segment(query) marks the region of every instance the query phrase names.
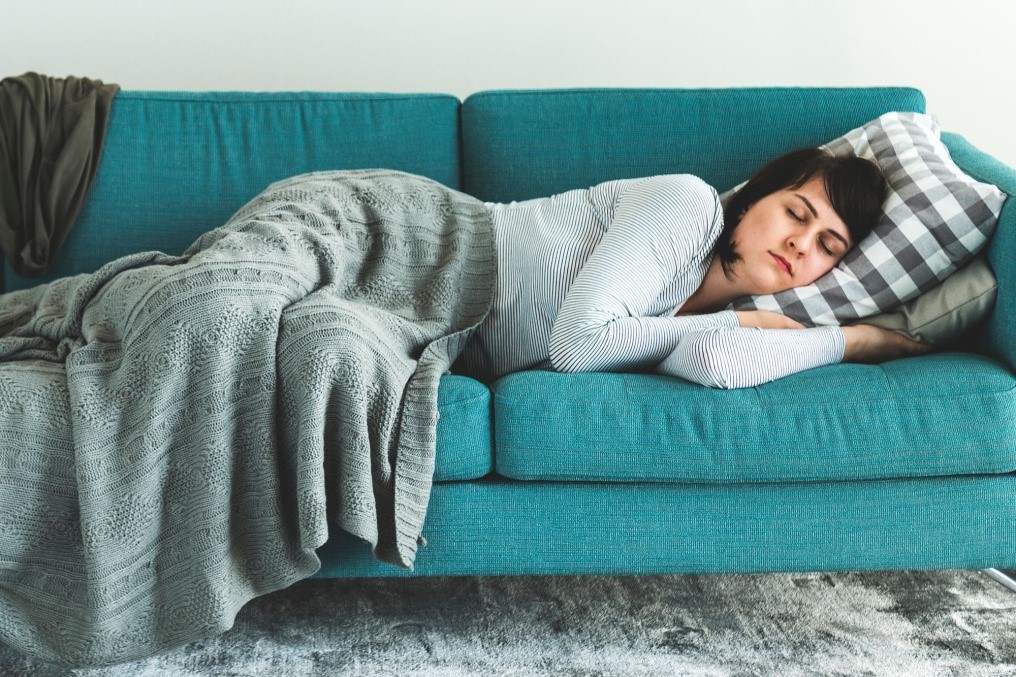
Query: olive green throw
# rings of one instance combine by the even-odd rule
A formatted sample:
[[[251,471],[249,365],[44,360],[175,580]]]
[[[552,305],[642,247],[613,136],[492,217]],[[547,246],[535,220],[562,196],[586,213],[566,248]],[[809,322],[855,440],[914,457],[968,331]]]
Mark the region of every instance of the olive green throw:
[[[414,562],[430,494],[436,437],[438,383],[492,304],[497,266],[490,220],[482,202],[422,177],[384,169],[310,173],[274,183],[221,226],[202,235],[180,257],[152,251],[124,256],[92,272],[0,295],[0,640],[23,652],[69,665],[100,666],[134,659],[231,628],[235,615],[248,600],[312,575],[321,565],[314,551],[328,538],[327,519],[373,544],[376,558],[409,569]]]
[[[58,78],[28,72],[20,76],[0,79],[0,248],[15,272],[24,277],[39,277],[47,272],[86,201],[100,164],[111,108],[120,87],[97,80],[76,77]]]

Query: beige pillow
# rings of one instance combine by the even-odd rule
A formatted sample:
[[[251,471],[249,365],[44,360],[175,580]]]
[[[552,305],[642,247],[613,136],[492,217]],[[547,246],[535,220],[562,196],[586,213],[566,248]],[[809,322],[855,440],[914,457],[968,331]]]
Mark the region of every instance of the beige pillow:
[[[903,305],[896,310],[861,319],[848,324],[870,324],[899,332],[914,340],[939,345],[946,344],[954,340],[986,318],[992,310],[996,295],[997,281],[986,259],[986,249],[967,264],[949,275],[942,283]]]

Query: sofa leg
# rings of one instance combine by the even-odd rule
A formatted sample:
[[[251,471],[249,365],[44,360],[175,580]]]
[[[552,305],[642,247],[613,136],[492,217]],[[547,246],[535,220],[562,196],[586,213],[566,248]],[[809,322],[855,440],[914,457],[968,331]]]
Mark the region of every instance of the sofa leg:
[[[1008,570],[1000,570],[991,568],[981,570],[986,574],[1001,584],[1013,591],[1016,592],[1016,580],[1011,575],[1016,575],[1016,571]]]

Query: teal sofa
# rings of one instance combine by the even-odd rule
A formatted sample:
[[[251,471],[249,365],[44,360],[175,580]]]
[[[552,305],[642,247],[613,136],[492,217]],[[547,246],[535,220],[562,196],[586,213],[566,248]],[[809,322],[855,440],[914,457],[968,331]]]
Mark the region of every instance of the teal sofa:
[[[997,304],[990,319],[946,351],[874,365],[836,363],[745,390],[715,390],[652,373],[517,372],[488,385],[452,371],[441,378],[435,480],[421,548],[412,572],[374,561],[368,544],[334,528],[320,555],[318,578],[421,575],[638,574],[1016,567],[1016,202],[1007,202],[988,254],[999,283]],[[25,279],[4,267],[4,292],[87,271],[134,251],[157,250],[177,255],[275,180],[308,171],[382,167],[422,174],[487,201],[518,201],[619,178],[683,172],[697,174],[723,193],[773,157],[798,146],[819,145],[890,110],[925,112],[925,97],[914,88],[737,88],[733,89],[591,89],[484,91],[461,100],[444,94],[187,92],[121,91],[114,100],[103,157],[90,195],[48,277]],[[942,137],[962,169],[1013,194],[1016,172],[948,131]]]

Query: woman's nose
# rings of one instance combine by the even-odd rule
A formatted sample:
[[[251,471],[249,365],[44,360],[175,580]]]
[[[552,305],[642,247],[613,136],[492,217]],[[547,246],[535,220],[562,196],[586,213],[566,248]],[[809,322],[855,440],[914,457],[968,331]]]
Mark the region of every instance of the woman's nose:
[[[796,235],[787,241],[792,253],[796,255],[803,255],[807,252],[809,244],[807,236],[801,235]]]

